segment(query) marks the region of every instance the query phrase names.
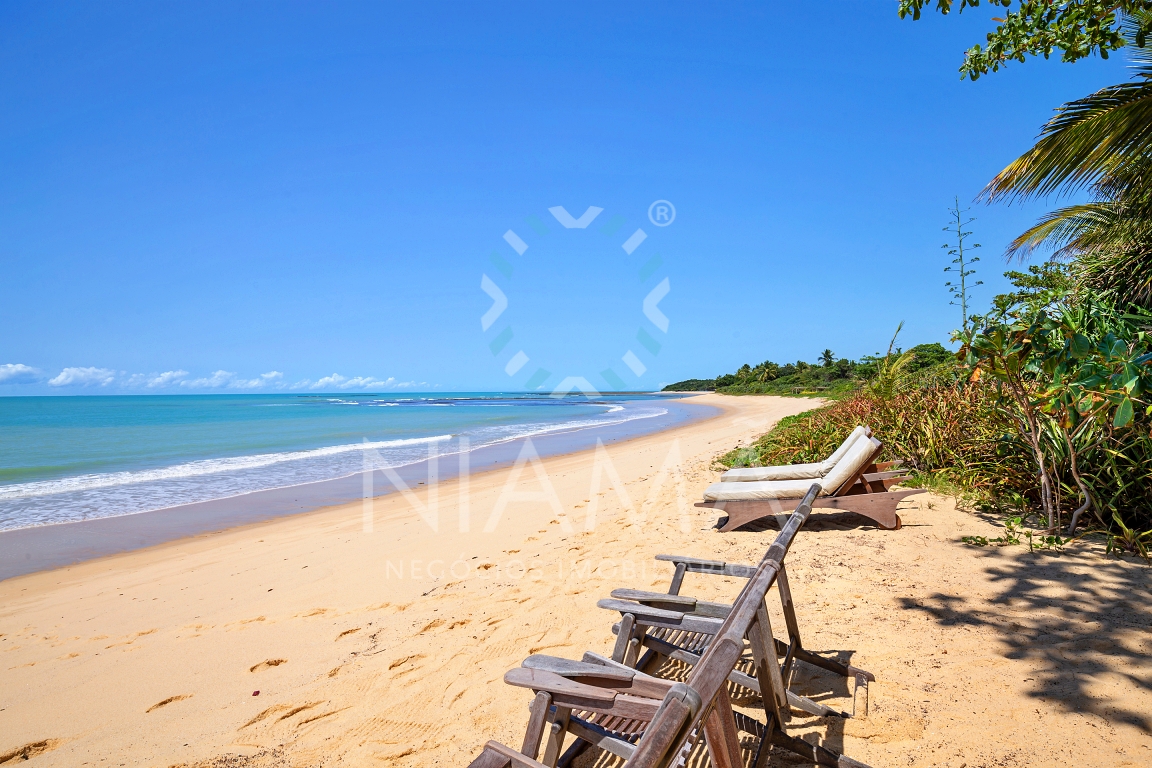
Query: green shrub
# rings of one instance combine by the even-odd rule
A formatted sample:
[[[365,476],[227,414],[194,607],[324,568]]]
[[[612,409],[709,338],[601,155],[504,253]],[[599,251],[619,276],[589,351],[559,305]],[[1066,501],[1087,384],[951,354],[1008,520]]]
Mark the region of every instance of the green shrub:
[[[857,425],[867,425],[885,446],[880,460],[904,460],[916,475],[906,484],[967,497],[978,504],[1020,510],[1039,508],[1039,487],[1030,448],[1006,414],[997,405],[997,393],[991,383],[960,384],[955,381],[955,367],[949,364],[923,370],[910,386],[887,400],[862,390],[825,407],[782,419],[773,430],[751,445],[728,452],[717,460],[722,467],[779,465],[823,461]],[[1079,459],[1081,476],[1091,487],[1098,505],[1089,514],[1098,527],[1115,528],[1114,518],[1138,530],[1152,529],[1152,419],[1139,412],[1134,428],[1102,434],[1100,443],[1083,452]],[[1066,514],[1080,499],[1066,456],[1053,456],[1057,500]]]
[[[885,399],[862,391],[825,407],[781,420],[775,428],[751,446],[727,453],[718,460],[724,467],[815,462],[824,460],[858,424],[872,427],[874,436],[885,444],[881,460],[901,460],[930,483],[946,483],[985,499],[998,499],[1024,495],[1035,483],[1027,454],[1012,436],[1014,428],[994,406],[995,393],[983,386],[961,387],[949,381],[930,381]],[[926,369],[938,377],[942,374],[934,369]]]

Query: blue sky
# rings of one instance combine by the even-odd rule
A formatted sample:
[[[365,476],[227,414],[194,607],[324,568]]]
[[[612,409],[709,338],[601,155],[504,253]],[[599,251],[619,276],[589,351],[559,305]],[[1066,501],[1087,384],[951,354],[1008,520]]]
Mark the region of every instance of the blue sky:
[[[897,19],[895,1],[831,4],[535,3],[0,4],[0,380],[0,394],[389,389],[514,390],[583,378],[596,388],[650,389],[671,381],[732,371],[744,362],[814,360],[825,347],[847,358],[880,351],[902,319],[904,345],[946,340],[960,318],[944,290],[944,227],[954,195],[967,205],[998,170],[1025,150],[1055,105],[1127,77],[1122,58],[1066,65],[1036,59],[974,82],[958,80],[962,50],[983,38],[992,9],[913,22]],[[1002,286],[1002,249],[1044,206],[973,206],[975,240],[983,244],[977,308]],[[591,206],[603,209],[586,229],[566,229],[548,210],[559,205],[576,218]],[[485,274],[509,303],[485,330],[480,321],[495,301],[480,288]],[[673,203],[677,217],[668,227],[651,224],[647,209],[657,199]],[[502,236],[510,229],[530,247],[521,255]],[[639,229],[647,237],[629,254],[622,245]]]

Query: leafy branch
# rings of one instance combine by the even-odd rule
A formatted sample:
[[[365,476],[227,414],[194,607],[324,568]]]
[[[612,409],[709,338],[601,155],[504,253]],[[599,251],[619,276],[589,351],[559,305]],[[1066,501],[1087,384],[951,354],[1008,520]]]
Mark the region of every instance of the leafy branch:
[[[1024,62],[1028,56],[1043,55],[1046,59],[1059,50],[1063,62],[1074,62],[1096,53],[1106,60],[1110,53],[1132,42],[1143,49],[1151,26],[1146,17],[1134,30],[1130,41],[1121,26],[1121,18],[1152,9],[1152,0],[1021,0],[1013,10],[1013,0],[989,0],[990,5],[1008,9],[1004,16],[991,19],[998,24],[986,37],[986,45],[975,45],[967,50],[960,70],[961,76],[975,80],[985,73],[997,71],[1011,61]],[[898,12],[900,18],[918,19],[933,0],[900,0]],[[980,6],[980,0],[935,0],[935,10],[945,16],[955,8],[959,12]]]

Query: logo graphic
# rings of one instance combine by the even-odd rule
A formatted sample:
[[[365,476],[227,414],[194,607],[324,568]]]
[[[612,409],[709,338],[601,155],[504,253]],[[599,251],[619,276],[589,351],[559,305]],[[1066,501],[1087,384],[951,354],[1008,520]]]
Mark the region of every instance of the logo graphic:
[[[601,394],[591,379],[605,382],[607,390],[622,391],[630,388],[623,377],[629,374],[638,382],[649,369],[640,355],[657,356],[662,346],[659,335],[668,333],[671,321],[658,305],[671,291],[670,279],[666,276],[639,298],[638,328],[634,336],[636,347],[625,342],[622,354],[619,348],[604,360],[609,363],[590,377],[586,370],[566,371],[552,387],[551,394],[558,397],[577,391],[589,396]],[[493,302],[480,318],[481,331],[492,336],[487,345],[494,356],[504,360],[503,371],[527,391],[544,389],[553,380],[553,372],[533,363],[534,357],[547,361],[547,350],[528,351],[511,343],[517,336],[511,324],[501,325],[501,318],[509,307],[509,297],[494,279],[484,272],[479,287]],[[642,286],[649,285],[663,263],[659,254],[654,252],[644,261],[645,251],[640,250],[649,236],[642,228],[637,228],[621,241],[621,229],[626,221],[623,216],[607,216],[598,229],[608,240],[609,249],[613,238],[623,253],[614,250],[612,259],[637,275]],[[529,216],[526,223],[536,234],[523,230],[525,237],[510,228],[503,235],[504,244],[490,255],[490,261],[499,273],[499,279],[508,286],[518,265],[523,264],[531,247],[530,240],[548,234],[548,227],[537,217]],[[577,219],[562,206],[552,206],[546,211],[566,231],[588,230],[605,210],[601,207],[589,205]],[[675,220],[676,208],[667,200],[658,200],[648,207],[648,219],[656,227],[667,227]]]
[[[648,213],[648,217],[650,221],[654,226],[665,227],[673,223],[676,216],[676,211],[672,203],[666,200],[659,200],[654,202],[649,206]]]

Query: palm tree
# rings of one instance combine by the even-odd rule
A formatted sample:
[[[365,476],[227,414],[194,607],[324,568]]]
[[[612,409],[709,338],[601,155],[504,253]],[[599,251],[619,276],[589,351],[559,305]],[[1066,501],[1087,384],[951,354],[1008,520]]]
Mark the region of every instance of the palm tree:
[[[1024,258],[1040,247],[1052,249],[1054,257],[1073,260],[1073,276],[1081,286],[1110,295],[1117,303],[1152,306],[1152,87],[1152,48],[1130,48],[1136,78],[1061,106],[1043,130],[1035,146],[998,174],[981,193],[987,201],[1027,199],[1089,188],[1097,199],[1088,203],[1063,207],[1047,214],[1010,244],[1007,255]],[[1125,33],[1133,40],[1138,26],[1148,24],[1152,16],[1143,12],[1124,21]]]
[[[989,183],[983,194],[989,201],[1021,199],[1077,190],[1089,186],[1101,186],[1114,192],[1148,188],[1149,180],[1146,173],[1146,159],[1152,149],[1152,46],[1129,48],[1136,76],[1132,81],[1102,89],[1084,98],[1062,105],[1044,128],[1039,139],[1032,148],[1002,171]],[[1152,14],[1141,12],[1124,20],[1123,29],[1129,40],[1135,38],[1140,25],[1152,22]]]
[[[829,349],[825,349],[820,357],[823,367],[831,367],[835,361],[834,353]]]
[[[1106,199],[1090,203],[1065,207],[1047,214],[1035,225],[1012,241],[1007,255],[1025,257],[1041,246],[1052,248],[1054,257],[1071,259],[1071,274],[1078,284],[1111,299],[1121,306],[1132,304],[1152,308],[1152,218],[1145,211],[1143,205],[1133,206],[1122,201]]]

